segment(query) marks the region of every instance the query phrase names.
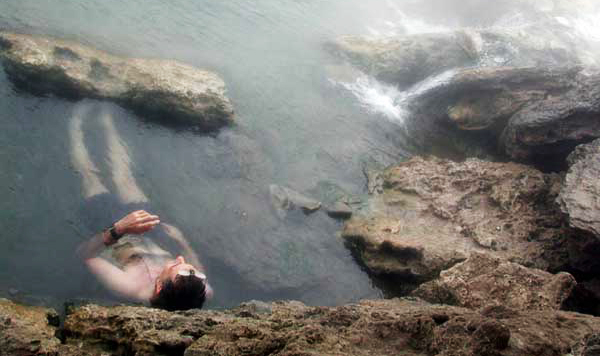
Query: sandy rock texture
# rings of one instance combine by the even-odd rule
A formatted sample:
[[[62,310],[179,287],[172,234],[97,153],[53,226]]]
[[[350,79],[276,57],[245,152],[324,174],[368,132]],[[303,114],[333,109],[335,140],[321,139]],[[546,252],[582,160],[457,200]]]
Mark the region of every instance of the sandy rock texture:
[[[51,335],[41,332],[33,336],[27,333],[28,327],[0,328],[0,339],[29,340],[33,338],[56,343],[56,352],[16,353],[20,355],[62,355],[67,356],[136,355],[265,355],[497,355],[564,355],[580,342],[585,334],[600,332],[600,318],[581,314],[548,310],[515,310],[502,306],[472,310],[464,308],[429,304],[423,301],[407,299],[368,301],[336,307],[310,307],[298,302],[249,302],[231,310],[217,311],[202,311],[196,310],[174,313],[141,307],[104,307],[88,305],[73,309],[67,316],[62,331],[62,345]],[[45,315],[29,314],[27,321],[40,324],[46,323]],[[16,355],[2,348],[0,355]]]
[[[41,307],[28,307],[17,304],[2,298],[0,301],[0,355],[12,356],[17,355],[21,356],[30,355],[57,355],[60,347],[60,340],[55,337],[56,328],[59,324],[58,314],[54,310]]]
[[[563,213],[567,214],[570,226],[593,234],[600,238],[600,140],[596,140],[590,143],[578,146],[568,157],[568,162],[570,166],[565,178],[565,182],[557,199]]]
[[[145,117],[154,118],[166,123],[191,125],[207,131],[214,130],[233,122],[233,111],[231,103],[225,95],[225,83],[216,74],[171,60],[123,58],[72,42],[52,38],[0,32],[0,56],[3,60],[5,70],[10,80],[20,89],[38,95],[52,94],[70,99],[90,98],[103,99],[114,101]]]
[[[465,307],[473,309],[499,305],[518,310],[559,310],[570,295],[576,284],[574,277],[567,273],[562,272],[555,275],[536,269],[529,268],[481,253],[473,253],[466,261],[456,265],[448,270],[442,271],[438,279],[421,285],[412,294],[434,303],[440,303]]]
[[[357,258],[374,275],[392,275],[400,278],[399,282],[419,284],[437,277],[440,272],[464,261],[474,252],[481,252],[530,267],[554,271],[560,270],[569,263],[569,255],[565,253],[566,239],[561,220],[554,202],[560,188],[560,176],[553,174],[544,174],[534,168],[514,163],[495,163],[472,159],[460,163],[435,158],[427,159],[416,157],[392,167],[383,172],[382,194],[372,196],[369,210],[361,215],[356,214],[346,223],[342,234]]]

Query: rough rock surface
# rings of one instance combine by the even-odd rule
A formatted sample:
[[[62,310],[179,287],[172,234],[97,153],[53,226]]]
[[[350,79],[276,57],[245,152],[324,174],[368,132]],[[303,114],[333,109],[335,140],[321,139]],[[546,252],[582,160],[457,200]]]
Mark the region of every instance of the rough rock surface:
[[[0,355],[17,355],[21,356],[30,355],[57,355],[60,344],[60,340],[55,337],[55,326],[58,326],[58,316],[54,310],[41,307],[28,307],[16,304],[6,299],[0,299]],[[52,322],[54,326],[48,324]]]
[[[566,175],[564,184],[558,198],[561,209],[568,217],[569,222],[572,227],[589,232],[600,238],[600,140],[596,140],[591,143],[578,146],[573,153],[569,154],[568,161],[570,168]],[[600,122],[600,115],[598,119]]]
[[[438,279],[421,285],[413,294],[431,302],[462,306],[473,309],[489,306],[501,305],[512,309],[533,311],[538,310],[559,310],[572,291],[576,284],[575,279],[570,274],[562,272],[555,275],[540,270],[528,268],[518,264],[491,257],[485,254],[473,253],[466,261],[456,265],[448,270],[442,271]]]
[[[413,355],[564,355],[585,334],[600,331],[600,318],[573,313],[552,311],[519,311],[501,307],[487,308],[477,311],[458,307],[433,305],[421,301],[395,299],[391,300],[369,301],[337,307],[308,307],[299,302],[249,303],[235,309],[223,311],[191,311],[175,313],[140,307],[117,307],[109,308],[90,305],[77,308],[66,319],[64,329],[65,345],[61,345],[61,355],[183,355],[187,356],[200,355],[386,355],[394,354]]]
[[[0,51],[8,77],[18,88],[36,94],[52,94],[71,99],[77,99],[85,97],[112,100],[145,116],[156,118],[167,123],[177,123],[197,126],[203,130],[213,130],[232,123],[233,113],[232,106],[225,94],[225,83],[216,74],[171,60],[122,58],[72,42],[44,37],[8,33],[0,32]]]
[[[514,159],[523,160],[539,159],[545,157],[560,157],[564,159],[577,145],[588,142],[600,136],[600,76],[596,74],[590,76],[580,75],[571,89],[559,95],[549,95],[542,100],[534,101],[512,116],[501,137],[501,142],[508,154]]]
[[[580,67],[546,68],[485,67],[458,70],[440,79],[436,84],[413,93],[408,100],[409,115],[405,121],[407,129],[418,146],[430,147],[435,145],[474,146],[482,150],[501,153],[519,161],[534,161],[559,165],[576,145],[587,142],[600,136],[600,76],[582,73]]]
[[[544,174],[534,168],[514,163],[493,163],[474,159],[459,163],[433,158],[428,160],[416,157],[408,161],[387,169],[383,174],[383,194],[372,197],[370,210],[362,215],[355,214],[345,225],[342,236],[346,239],[358,260],[374,275],[392,275],[407,283],[412,279],[419,283],[436,278],[439,272],[467,259],[474,252],[482,252],[530,267],[553,271],[558,271],[568,264],[569,256],[565,249],[566,238],[561,219],[554,202],[560,186],[560,176],[552,174]]]

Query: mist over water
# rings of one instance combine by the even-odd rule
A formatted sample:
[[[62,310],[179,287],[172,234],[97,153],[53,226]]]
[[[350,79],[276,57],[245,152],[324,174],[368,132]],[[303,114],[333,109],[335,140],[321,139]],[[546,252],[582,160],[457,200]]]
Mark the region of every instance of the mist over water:
[[[296,211],[281,220],[270,204],[269,185],[282,185],[324,201],[342,193],[359,199],[365,197],[364,164],[388,165],[412,154],[402,139],[403,106],[410,96],[446,80],[452,71],[427,79],[404,91],[344,65],[325,50],[324,43],[342,35],[388,36],[449,31],[465,27],[519,26],[538,17],[496,9],[469,17],[467,7],[441,9],[428,1],[307,1],[179,1],[139,0],[120,2],[81,0],[46,2],[34,0],[5,0],[0,3],[0,28],[8,31],[47,35],[74,40],[118,55],[174,59],[218,73],[223,78],[236,113],[237,126],[209,136],[168,128],[149,122],[113,104],[90,100],[75,103],[60,99],[35,97],[16,91],[0,70],[0,183],[0,227],[3,249],[0,255],[0,288],[60,298],[110,298],[73,256],[76,245],[109,223],[105,212],[119,206],[93,206],[86,200],[81,173],[74,167],[73,157],[82,152],[72,138],[74,120],[80,119],[77,142],[83,142],[99,180],[109,192],[116,193],[120,185],[112,176],[119,159],[128,164],[132,178],[149,201],[150,209],[183,231],[208,269],[208,277],[215,290],[215,298],[207,307],[228,307],[249,299],[297,299],[312,304],[329,305],[382,296],[337,237],[342,225],[319,212],[308,216]],[[572,29],[575,41],[584,41],[591,51],[586,63],[594,59],[600,36],[594,24],[599,14],[588,13],[584,16],[564,15],[556,21]],[[109,136],[103,123],[107,116],[118,134]],[[148,235],[168,245],[158,232]],[[96,216],[91,223],[82,217]]]

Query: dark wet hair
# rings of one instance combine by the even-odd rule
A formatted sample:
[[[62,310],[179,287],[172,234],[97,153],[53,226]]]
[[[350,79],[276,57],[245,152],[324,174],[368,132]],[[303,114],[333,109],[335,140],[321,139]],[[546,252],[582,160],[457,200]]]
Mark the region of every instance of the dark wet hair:
[[[186,310],[196,308],[202,308],[206,298],[206,285],[203,280],[192,275],[190,276],[177,276],[174,282],[170,280],[163,282],[162,287],[159,293],[150,299],[150,303],[152,307],[163,309],[170,311],[181,310]]]

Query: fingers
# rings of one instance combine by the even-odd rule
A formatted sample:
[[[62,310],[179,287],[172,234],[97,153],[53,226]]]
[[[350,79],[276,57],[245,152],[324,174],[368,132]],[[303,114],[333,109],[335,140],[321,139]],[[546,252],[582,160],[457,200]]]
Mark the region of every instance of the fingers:
[[[161,222],[158,220],[154,220],[143,223],[136,225],[134,229],[135,231],[135,233],[143,233],[152,230],[155,226],[159,224]]]
[[[142,215],[137,218],[136,219],[135,223],[138,224],[143,224],[149,222],[158,221],[159,219],[160,218],[156,215],[145,214],[147,215]]]

